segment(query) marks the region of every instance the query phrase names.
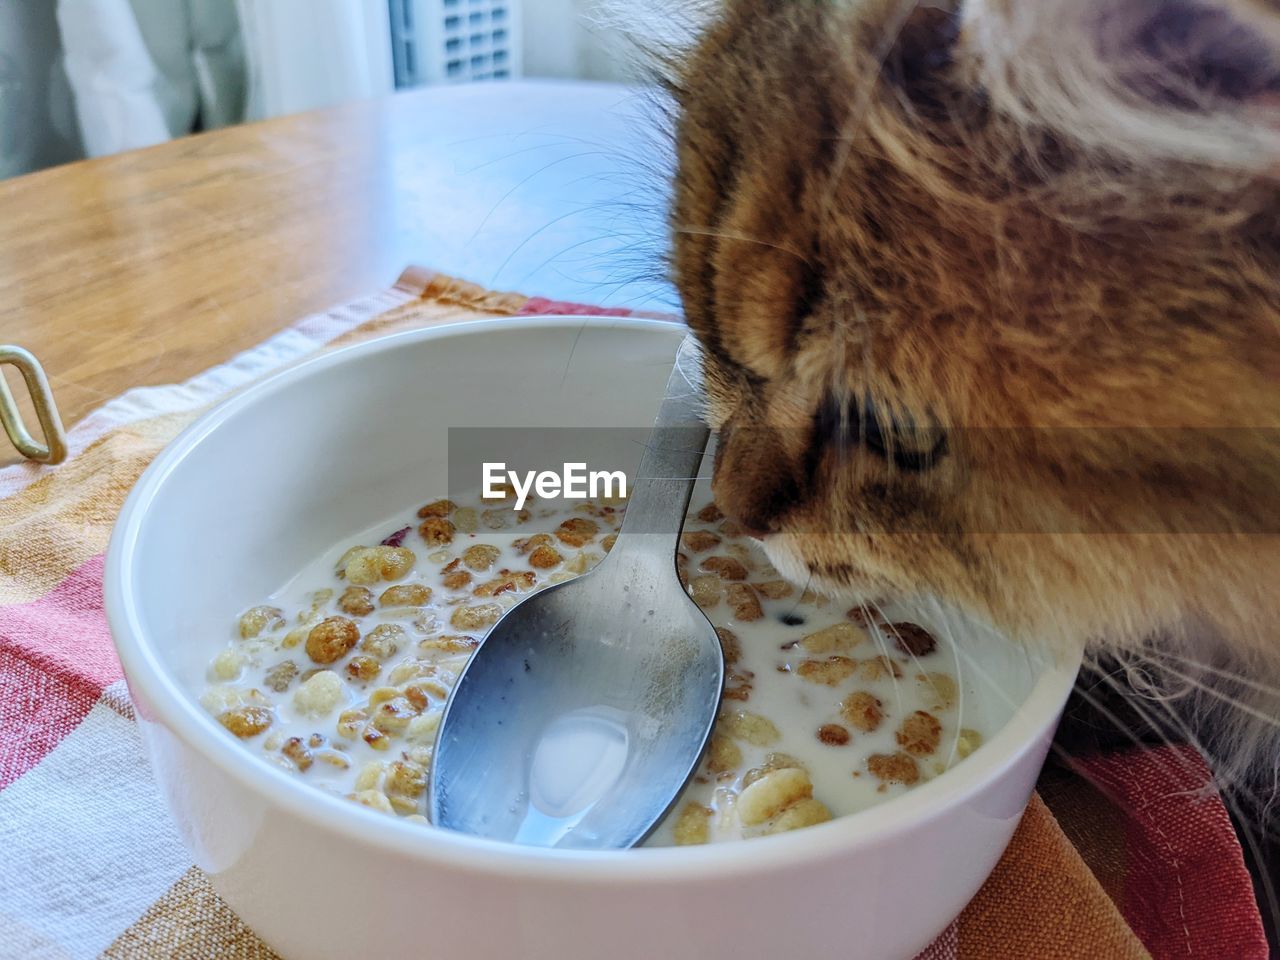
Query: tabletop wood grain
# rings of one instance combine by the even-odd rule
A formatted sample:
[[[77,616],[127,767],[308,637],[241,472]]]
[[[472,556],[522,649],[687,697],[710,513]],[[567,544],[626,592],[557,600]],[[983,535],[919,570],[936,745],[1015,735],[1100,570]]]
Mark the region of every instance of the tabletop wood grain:
[[[180,381],[229,358],[309,313],[388,287],[409,263],[472,273],[471,280],[567,298],[581,292],[544,271],[527,285],[499,270],[517,251],[536,267],[546,250],[525,248],[532,234],[545,245],[579,246],[579,233],[558,235],[541,227],[557,217],[557,186],[538,194],[528,170],[572,166],[584,151],[572,141],[620,98],[619,88],[518,85],[489,91],[432,89],[217,131],[0,182],[0,342],[21,344],[41,359],[67,426],[130,387]],[[564,113],[566,131],[550,136],[532,131]],[[577,180],[609,170],[588,159],[589,168],[568,170]],[[16,458],[0,435],[0,466]],[[628,128],[624,124],[609,134],[616,142]]]

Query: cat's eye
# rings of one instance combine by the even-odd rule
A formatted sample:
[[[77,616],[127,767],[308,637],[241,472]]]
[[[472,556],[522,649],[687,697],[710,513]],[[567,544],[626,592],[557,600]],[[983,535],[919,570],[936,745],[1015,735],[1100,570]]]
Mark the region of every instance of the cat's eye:
[[[816,437],[814,444],[835,443],[841,450],[859,446],[889,461],[902,471],[916,473],[931,469],[947,453],[947,434],[941,427],[930,423],[921,423],[908,416],[892,412],[886,405],[877,405],[871,397],[866,395],[857,400],[842,400],[833,395],[827,395],[815,418]]]

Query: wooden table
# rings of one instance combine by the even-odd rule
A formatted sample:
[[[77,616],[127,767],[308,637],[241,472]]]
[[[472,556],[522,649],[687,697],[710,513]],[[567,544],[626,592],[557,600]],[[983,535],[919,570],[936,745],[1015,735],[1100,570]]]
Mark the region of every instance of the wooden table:
[[[151,148],[0,181],[0,342],[18,343],[35,353],[47,370],[66,426],[129,387],[179,381],[248,348],[302,316],[390,285],[404,266],[416,262],[498,288],[607,305],[670,308],[671,292],[663,282],[630,278],[661,270],[655,248],[663,236],[660,184],[641,172],[635,158],[662,164],[632,91],[612,85],[525,82],[436,88],[189,137]],[[13,452],[0,434],[0,465],[15,461]]]

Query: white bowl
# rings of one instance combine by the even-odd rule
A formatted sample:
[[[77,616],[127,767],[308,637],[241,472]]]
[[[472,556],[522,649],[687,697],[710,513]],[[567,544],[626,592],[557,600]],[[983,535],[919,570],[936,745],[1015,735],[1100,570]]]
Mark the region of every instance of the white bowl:
[[[412,332],[344,349],[299,365],[236,395],[194,424],[155,461],[130,495],[112,538],[106,569],[106,607],[157,779],[196,864],[209,874],[217,891],[260,936],[286,958],[439,957],[585,960],[639,958],[910,957],[946,927],[981,885],[1005,848],[1029,797],[1075,673],[1075,664],[1051,666],[984,640],[972,652],[996,685],[984,695],[1007,700],[1006,722],[976,753],[949,772],[873,809],[786,835],[706,847],[597,852],[553,852],[492,842],[403,822],[317,791],[246,750],[200,707],[196,698],[210,657],[236,615],[340,539],[446,488],[446,429],[461,425],[646,427],[652,420],[683,328],[651,320],[573,318],[485,320]]]

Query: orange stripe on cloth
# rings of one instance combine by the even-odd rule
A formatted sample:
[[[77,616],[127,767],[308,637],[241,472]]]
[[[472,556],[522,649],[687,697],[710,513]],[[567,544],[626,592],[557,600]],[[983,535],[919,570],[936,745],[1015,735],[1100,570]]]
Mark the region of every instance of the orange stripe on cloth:
[[[157,901],[101,954],[102,960],[225,960],[278,960],[278,956],[246,926],[215,892],[203,872],[193,866]]]
[[[105,551],[112,527],[130,489],[150,462],[200,411],[162,416],[121,427],[101,437],[80,454],[0,502],[0,605],[28,603],[47,594],[86,562]]]
[[[959,960],[1028,960],[1032,958],[1054,958],[1058,960],[1150,960],[1150,956],[1063,832],[1039,796],[1034,795],[1010,845],[991,876],[959,918]]]

